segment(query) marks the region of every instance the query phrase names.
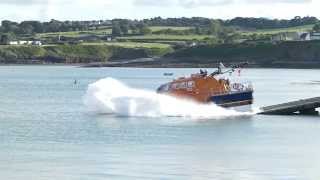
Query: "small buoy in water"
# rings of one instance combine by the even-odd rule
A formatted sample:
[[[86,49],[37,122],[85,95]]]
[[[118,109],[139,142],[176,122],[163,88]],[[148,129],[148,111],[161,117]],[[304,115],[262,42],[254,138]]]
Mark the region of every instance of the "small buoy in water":
[[[172,73],[165,73],[162,75],[167,76],[172,76],[174,74]]]
[[[76,85],[78,83],[76,79],[75,78],[74,83]]]

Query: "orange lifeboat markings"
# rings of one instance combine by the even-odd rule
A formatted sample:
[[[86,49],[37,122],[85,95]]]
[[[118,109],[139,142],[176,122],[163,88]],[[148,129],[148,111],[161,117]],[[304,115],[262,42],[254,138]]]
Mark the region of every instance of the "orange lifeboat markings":
[[[213,77],[208,77],[210,76],[203,77],[200,75],[195,74],[197,75],[193,75],[189,78],[180,78],[177,80],[175,80],[171,83],[169,93],[175,96],[188,98],[201,102],[207,102],[211,95],[226,93],[230,90],[228,88],[229,86],[225,80],[218,80]]]

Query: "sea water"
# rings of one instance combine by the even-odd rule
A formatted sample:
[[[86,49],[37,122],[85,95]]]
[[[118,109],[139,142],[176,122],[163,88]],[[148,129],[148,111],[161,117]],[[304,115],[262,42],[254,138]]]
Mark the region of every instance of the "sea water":
[[[0,66],[0,179],[30,179],[35,180],[50,179],[55,180],[94,179],[319,179],[320,157],[320,143],[317,139],[320,134],[320,116],[269,116],[255,115],[251,112],[244,113],[223,109],[214,105],[200,105],[189,101],[173,99],[169,97],[156,94],[154,91],[159,85],[169,81],[173,78],[190,74],[199,69],[148,69],[126,68],[94,68],[90,69],[61,66]],[[320,70],[270,69],[247,69],[241,72],[241,79],[251,80],[254,87],[254,108],[320,95]],[[167,72],[174,73],[173,77],[162,76]]]

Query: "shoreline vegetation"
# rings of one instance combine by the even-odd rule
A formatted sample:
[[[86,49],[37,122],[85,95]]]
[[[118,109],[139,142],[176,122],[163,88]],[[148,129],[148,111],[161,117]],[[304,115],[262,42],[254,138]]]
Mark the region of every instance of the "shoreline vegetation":
[[[18,23],[5,20],[1,22],[0,31],[0,65],[13,64],[38,64],[79,65],[83,67],[215,67],[220,61],[227,65],[244,61],[249,63],[249,67],[274,68],[320,68],[320,21],[314,17],[298,17],[288,20],[283,20],[259,18],[236,18],[229,20],[225,20],[202,18],[171,18],[163,19],[159,17],[136,21],[138,20],[118,19],[101,21],[61,21],[53,20],[49,22],[25,21]]]
[[[85,45],[62,45],[40,46],[0,46],[0,61],[2,65],[9,64],[52,64],[79,65],[82,67],[161,67],[216,67],[219,62],[229,64],[243,62],[249,62],[249,67],[274,68],[320,68],[320,41],[309,41],[305,42],[285,42],[274,44],[225,44],[214,46],[207,45],[185,48],[178,50],[174,50],[169,46],[165,47],[128,47],[112,46],[103,44]]]

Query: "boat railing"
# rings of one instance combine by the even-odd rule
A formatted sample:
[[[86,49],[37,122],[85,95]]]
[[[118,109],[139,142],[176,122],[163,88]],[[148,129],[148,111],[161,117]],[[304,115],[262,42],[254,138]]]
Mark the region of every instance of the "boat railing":
[[[230,84],[231,92],[237,91],[235,92],[242,91],[253,91],[253,86],[251,82],[249,81],[246,81],[242,82],[235,82]]]

